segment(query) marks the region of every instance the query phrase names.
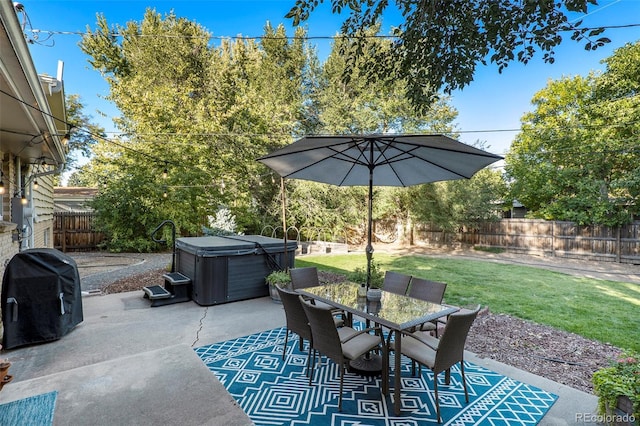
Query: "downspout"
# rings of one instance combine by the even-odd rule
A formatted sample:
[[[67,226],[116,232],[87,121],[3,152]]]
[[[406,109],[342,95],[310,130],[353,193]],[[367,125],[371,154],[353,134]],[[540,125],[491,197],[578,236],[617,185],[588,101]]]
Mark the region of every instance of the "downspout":
[[[39,177],[40,177],[53,174],[61,173],[64,169],[65,164],[63,163],[62,163],[57,166],[57,168],[51,170],[30,175],[29,180],[28,178],[27,184]]]
[[[19,221],[12,217],[12,221],[23,224],[19,230],[20,234],[20,250],[35,248],[34,218],[36,214],[33,195],[34,191],[32,186],[26,191],[27,186],[33,184],[33,181],[39,177],[62,172],[64,168],[64,163],[58,165],[55,169],[38,173],[32,174],[22,183],[22,178],[21,161],[20,157],[16,157],[16,179],[19,190],[13,200],[13,202],[21,202],[19,196],[24,195],[28,203],[18,210],[21,217]],[[29,234],[25,235],[27,229],[30,230]]]

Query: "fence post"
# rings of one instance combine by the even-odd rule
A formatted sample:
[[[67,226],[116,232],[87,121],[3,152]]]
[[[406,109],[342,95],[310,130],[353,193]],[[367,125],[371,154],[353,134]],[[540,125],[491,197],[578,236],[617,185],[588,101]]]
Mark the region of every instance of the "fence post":
[[[62,233],[62,252],[65,253],[66,251],[66,236],[67,230],[66,221],[64,217],[62,217],[63,226]]]
[[[554,219],[551,224],[551,245],[552,257],[555,257],[555,225],[556,221]]]
[[[617,263],[621,263],[621,225],[617,225],[616,245],[616,261]]]

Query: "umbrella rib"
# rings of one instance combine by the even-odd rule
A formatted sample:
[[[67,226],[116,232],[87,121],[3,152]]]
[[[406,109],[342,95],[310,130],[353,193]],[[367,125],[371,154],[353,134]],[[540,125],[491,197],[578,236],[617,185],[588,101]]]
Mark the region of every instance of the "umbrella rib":
[[[358,158],[362,156],[362,151],[358,157],[353,157],[346,154],[345,153],[349,148],[348,144],[343,150],[339,150],[332,146],[327,146],[323,147],[333,152],[333,154],[299,168],[281,177],[287,178],[291,175],[314,166],[330,158],[340,161],[343,161],[350,164],[349,173],[351,172],[356,165],[367,165],[367,163],[363,162]],[[317,148],[311,148],[298,151],[298,153],[303,152],[313,151]],[[342,142],[335,145],[344,145],[344,142]],[[289,154],[285,153],[278,156],[285,156]],[[344,178],[341,182],[341,185],[344,181]],[[273,156],[270,158],[274,158],[277,156]]]
[[[403,155],[412,155],[416,158],[455,175],[468,179],[471,177],[455,171],[450,168],[437,164],[430,160],[413,152],[423,146],[406,142],[399,142],[405,145],[411,145],[412,149],[402,149],[397,146],[393,147],[401,152],[400,153],[391,157],[386,158],[385,154],[386,149],[389,148],[396,139],[393,139],[389,141],[378,140],[386,146],[385,150],[380,150],[380,154],[378,158],[383,157],[385,158],[385,162],[376,162],[375,166],[383,164],[388,164],[393,172],[404,187],[405,186],[392,164],[404,160]],[[436,147],[430,147],[430,149],[449,152],[488,158],[495,158],[494,154],[470,153],[452,149]]]

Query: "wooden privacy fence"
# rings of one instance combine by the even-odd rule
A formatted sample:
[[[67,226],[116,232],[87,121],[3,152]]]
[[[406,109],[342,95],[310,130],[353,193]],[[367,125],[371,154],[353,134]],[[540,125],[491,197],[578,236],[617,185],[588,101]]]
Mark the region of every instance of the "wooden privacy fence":
[[[96,250],[99,244],[103,241],[104,235],[94,229],[95,212],[54,212],[54,247],[64,252],[73,251],[87,251]]]
[[[472,230],[466,230],[455,235],[459,242],[478,246],[504,249],[510,251],[551,256],[623,263],[640,264],[640,221],[619,227],[597,226],[579,226],[572,222],[522,219],[505,219],[497,222],[487,222]]]

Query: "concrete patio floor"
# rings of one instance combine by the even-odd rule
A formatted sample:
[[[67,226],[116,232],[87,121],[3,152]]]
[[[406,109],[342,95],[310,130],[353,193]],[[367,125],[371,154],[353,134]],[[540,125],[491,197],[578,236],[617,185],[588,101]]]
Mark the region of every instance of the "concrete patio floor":
[[[58,391],[54,420],[54,425],[247,425],[252,423],[221,384],[199,359],[192,348],[259,332],[285,325],[283,308],[267,297],[207,307],[188,302],[152,308],[141,291],[83,298],[84,321],[68,334],[57,341],[5,351],[4,355],[13,363],[10,372],[15,379],[0,392],[0,404],[51,391]],[[480,358],[468,353],[467,360],[502,374],[559,395],[559,399],[539,425],[594,424],[597,400],[594,396],[494,361]]]

